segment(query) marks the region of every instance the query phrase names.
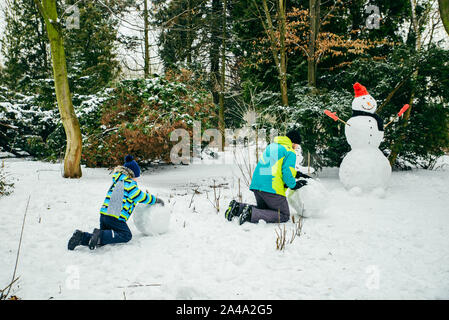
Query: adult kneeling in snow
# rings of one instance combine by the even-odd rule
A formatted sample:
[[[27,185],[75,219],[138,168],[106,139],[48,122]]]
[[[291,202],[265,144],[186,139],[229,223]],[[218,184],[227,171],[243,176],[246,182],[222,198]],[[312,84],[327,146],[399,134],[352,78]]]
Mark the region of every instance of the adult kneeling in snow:
[[[124,243],[130,241],[132,237],[131,231],[127,225],[127,221],[131,215],[137,203],[147,204],[151,205],[158,203],[164,205],[163,201],[150,194],[139,189],[136,180],[140,175],[140,168],[132,156],[128,155],[125,158],[125,162],[124,166],[118,166],[114,169],[112,179],[112,184],[108,191],[105,199],[100,211],[100,229],[95,228],[92,233],[84,232],[76,230],[68,242],[68,249],[73,251],[76,246],[81,245],[88,246],[92,250],[99,246],[116,243]]]
[[[291,130],[284,136],[279,136],[274,139],[274,143],[269,144],[263,153],[254,171],[250,188],[254,193],[257,202],[257,206],[240,203],[234,200],[231,201],[228,208],[225,213],[225,218],[230,221],[235,217],[239,217],[239,223],[240,225],[248,221],[254,223],[263,220],[269,223],[284,222],[288,221],[290,217],[289,206],[286,197],[286,189],[289,188],[294,190],[298,189],[307,184],[305,180],[295,180],[302,177],[309,178],[310,177],[295,170],[296,158],[296,150],[299,146],[301,139],[299,131],[295,130]]]

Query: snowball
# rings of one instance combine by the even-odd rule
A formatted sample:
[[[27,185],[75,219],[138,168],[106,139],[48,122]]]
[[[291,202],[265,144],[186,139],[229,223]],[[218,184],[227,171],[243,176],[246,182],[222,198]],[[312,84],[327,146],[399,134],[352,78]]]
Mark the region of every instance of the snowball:
[[[295,190],[288,189],[287,192],[287,198],[291,214],[299,215],[303,216],[304,204],[299,194],[300,193]]]
[[[360,149],[354,149],[345,156],[340,166],[339,175],[340,180],[345,187],[350,190],[356,187],[360,188],[364,191],[371,190],[378,188],[385,188],[387,185],[391,175],[391,167],[388,160],[378,148],[362,148]]]
[[[297,215],[300,215],[306,217],[310,217],[319,213],[327,207],[328,203],[328,192],[325,188],[319,181],[312,179],[307,179],[307,185],[297,190],[288,190],[287,198],[289,205]]]
[[[142,234],[147,235],[156,235],[165,233],[168,231],[169,227],[171,213],[169,208],[167,206],[163,206],[159,204],[151,205],[146,205],[138,204],[134,210],[133,215],[133,222],[136,227]]]

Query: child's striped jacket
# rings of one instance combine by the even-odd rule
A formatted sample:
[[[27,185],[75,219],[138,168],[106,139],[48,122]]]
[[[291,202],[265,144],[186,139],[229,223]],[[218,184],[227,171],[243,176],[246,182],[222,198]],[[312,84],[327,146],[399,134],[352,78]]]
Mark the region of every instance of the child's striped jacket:
[[[113,182],[107,193],[105,200],[100,210],[100,214],[111,216],[126,222],[132,213],[137,203],[148,204],[152,205],[156,202],[156,197],[139,189],[137,184],[130,176],[126,174],[127,172],[126,168],[122,167],[117,167],[112,177]]]

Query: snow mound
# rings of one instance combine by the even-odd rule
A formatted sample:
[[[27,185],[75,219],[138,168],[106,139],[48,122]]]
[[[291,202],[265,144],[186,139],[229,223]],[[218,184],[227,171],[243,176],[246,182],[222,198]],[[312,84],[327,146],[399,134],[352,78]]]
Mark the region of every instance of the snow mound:
[[[134,210],[133,215],[133,220],[134,224],[139,231],[143,234],[147,236],[152,235],[157,235],[162,234],[167,232],[169,228],[171,214],[170,210],[167,206],[163,206],[159,204],[151,205],[144,205],[138,204]]]
[[[287,193],[287,197],[289,205],[296,215],[300,215],[304,217],[310,217],[319,213],[325,209],[328,205],[328,192],[324,186],[319,181],[312,179],[307,179],[308,184],[305,186],[297,190],[288,189]]]
[[[350,190],[356,187],[360,188],[363,191],[369,191],[378,188],[386,188],[388,184],[391,174],[391,167],[388,160],[378,148],[363,148],[351,150],[344,158],[340,166],[339,174],[340,180],[346,189]]]

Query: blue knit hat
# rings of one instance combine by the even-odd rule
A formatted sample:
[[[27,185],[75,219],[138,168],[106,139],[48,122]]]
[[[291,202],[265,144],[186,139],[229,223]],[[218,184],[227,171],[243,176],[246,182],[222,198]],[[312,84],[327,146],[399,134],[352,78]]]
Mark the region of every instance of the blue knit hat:
[[[125,158],[125,162],[124,166],[132,170],[136,179],[137,178],[140,176],[140,168],[136,161],[134,160],[133,156],[129,155],[128,154]]]

